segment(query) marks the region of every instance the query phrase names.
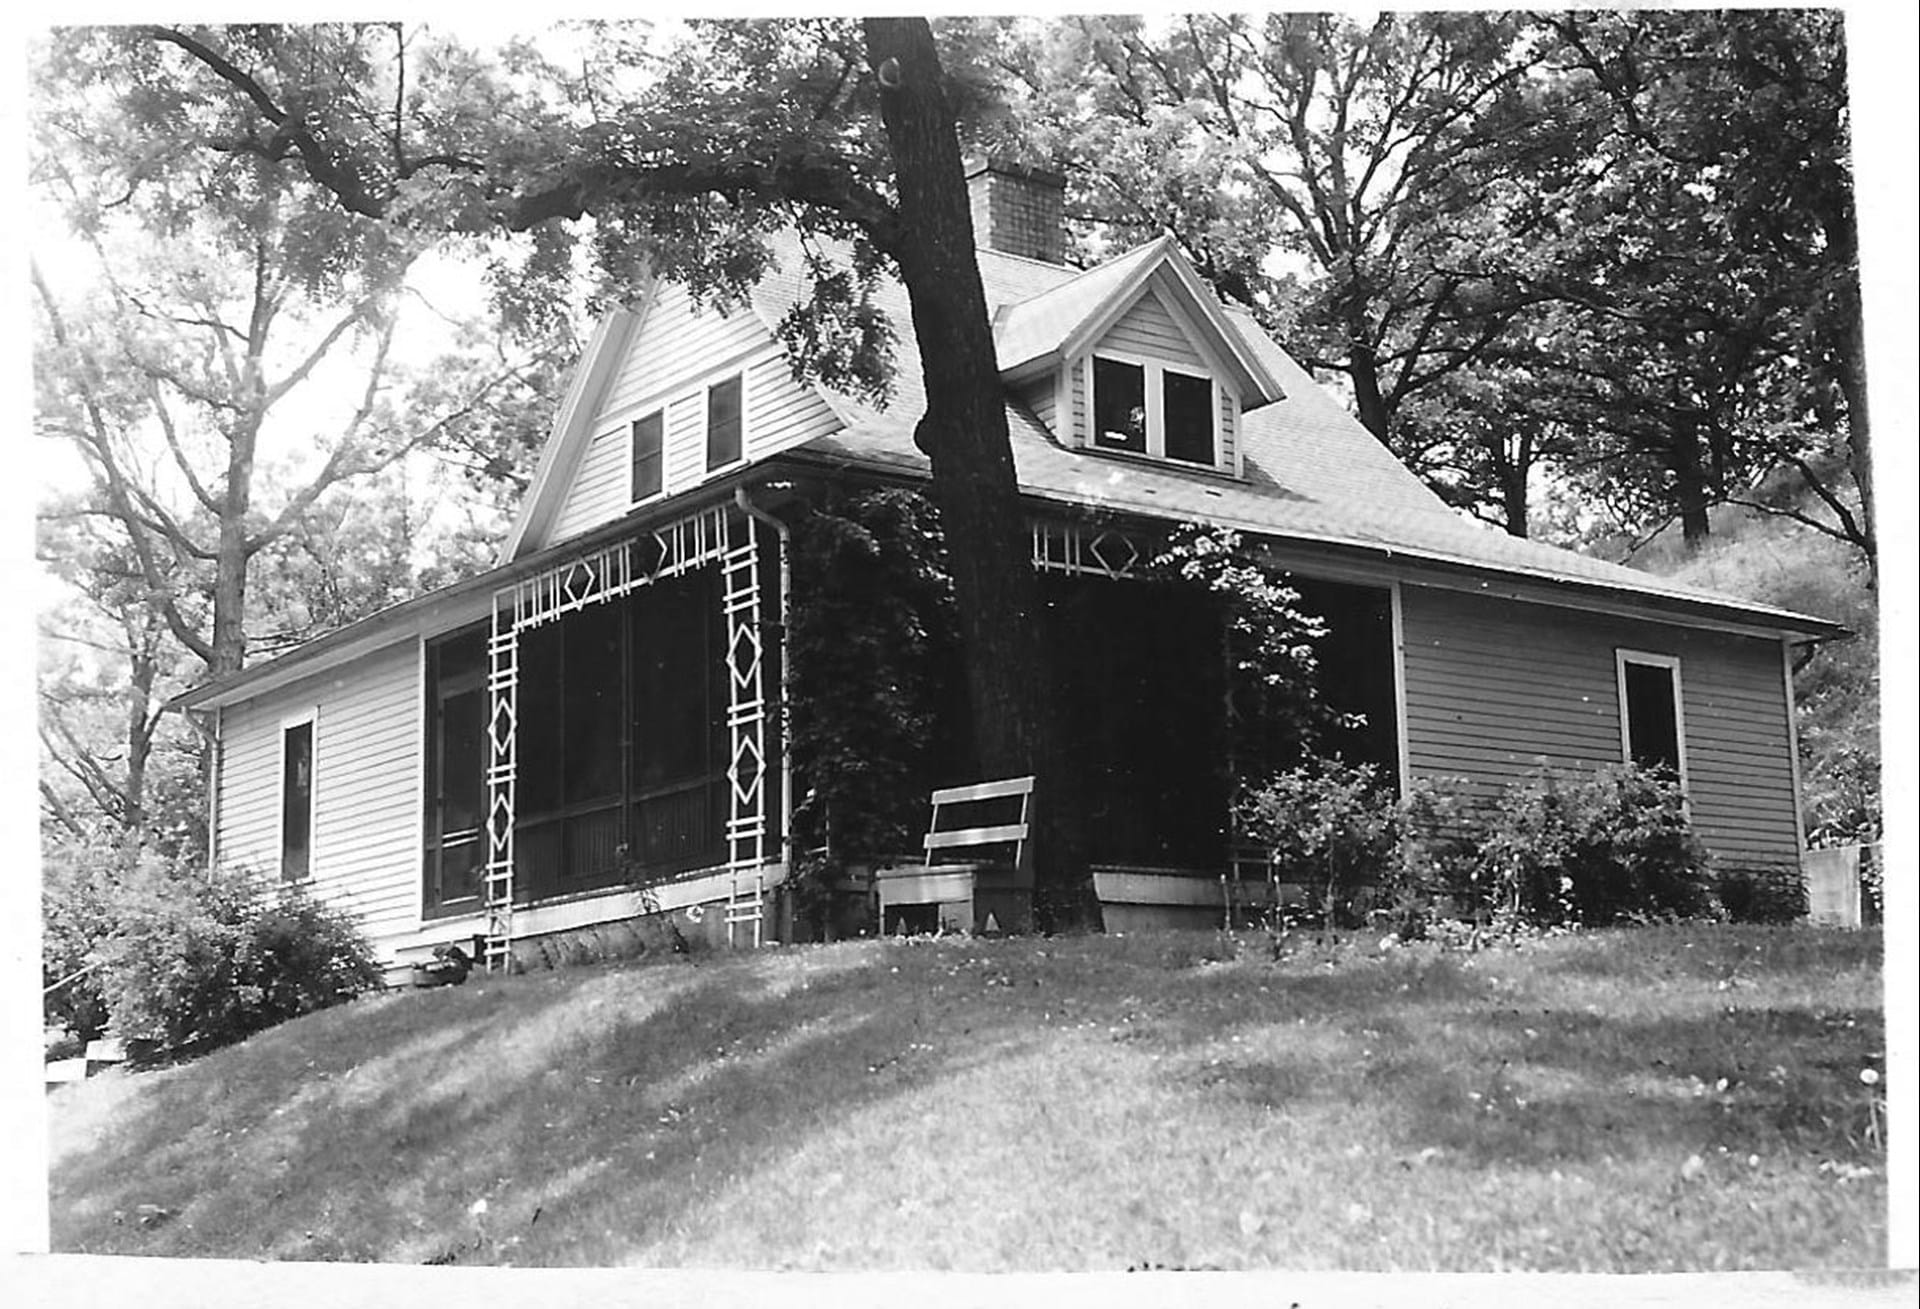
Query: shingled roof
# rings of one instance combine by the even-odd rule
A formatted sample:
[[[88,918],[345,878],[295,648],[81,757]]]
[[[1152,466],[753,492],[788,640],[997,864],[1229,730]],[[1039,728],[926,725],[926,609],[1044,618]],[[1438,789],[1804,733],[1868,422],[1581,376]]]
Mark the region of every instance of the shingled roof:
[[[1343,547],[1524,579],[1602,589],[1672,605],[1701,606],[1785,631],[1824,635],[1841,630],[1824,620],[1677,583],[1646,572],[1498,531],[1451,510],[1278,345],[1247,312],[1228,308],[1223,314],[1258,365],[1276,381],[1283,398],[1245,411],[1240,422],[1245,480],[1068,448],[1010,395],[1007,410],[1017,476],[1024,493],[1078,507],[1176,521],[1210,521],[1287,543]],[[1107,298],[1135,285],[1144,261],[1182,258],[1169,242],[1155,241],[1086,272],[982,249],[978,261],[1002,367],[1015,367],[1072,334],[1074,316],[1095,316],[1108,307]],[[929,465],[911,439],[926,399],[904,287],[887,280],[877,296],[899,335],[893,389],[885,406],[820,387],[845,428],[800,447],[845,463],[925,476]],[[791,260],[757,287],[752,304],[770,325],[776,323],[806,290]]]

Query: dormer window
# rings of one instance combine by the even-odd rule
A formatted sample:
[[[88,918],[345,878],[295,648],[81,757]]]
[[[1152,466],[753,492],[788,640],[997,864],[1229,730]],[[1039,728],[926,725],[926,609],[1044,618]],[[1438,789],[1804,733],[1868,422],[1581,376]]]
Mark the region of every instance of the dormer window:
[[[1217,417],[1219,408],[1212,378],[1148,360],[1130,360],[1097,354],[1092,361],[1093,446],[1097,449],[1128,452],[1210,467],[1218,461]]]

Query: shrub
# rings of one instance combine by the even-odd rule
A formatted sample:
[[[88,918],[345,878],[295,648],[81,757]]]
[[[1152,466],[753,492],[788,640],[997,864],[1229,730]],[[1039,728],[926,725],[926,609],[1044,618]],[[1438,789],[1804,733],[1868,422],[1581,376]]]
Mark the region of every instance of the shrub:
[[[1663,771],[1611,764],[1590,774],[1570,776],[1543,769],[1510,787],[1490,812],[1479,852],[1500,912],[1542,925],[1573,923],[1592,925],[1657,918],[1698,916],[1715,908],[1704,850],[1692,833],[1679,786]]]
[[[1719,900],[1728,917],[1737,922],[1772,923],[1789,923],[1804,917],[1808,911],[1805,881],[1797,869],[1766,869],[1732,868],[1721,872],[1715,888]]]
[[[1392,928],[1402,939],[1424,938],[1436,918],[1447,914],[1484,923],[1492,912],[1493,900],[1478,843],[1478,817],[1464,779],[1418,779],[1409,783],[1399,804],[1399,850],[1389,869],[1383,897]]]
[[[77,982],[47,1000],[49,1019],[65,1022],[79,1036],[109,1027],[134,1048],[155,1055],[194,1053],[241,1038],[289,1018],[329,1005],[378,984],[381,974],[372,951],[349,916],[297,892],[260,896],[243,877],[212,877],[146,849],[73,849],[49,863],[47,972],[79,958],[89,964],[92,1008],[68,1013],[82,1002]]]
[[[1400,839],[1396,802],[1380,783],[1373,765],[1352,765],[1332,759],[1312,759],[1240,794],[1236,807],[1241,835],[1265,849],[1281,881],[1306,884],[1317,891],[1323,924],[1357,923],[1365,908],[1363,889],[1376,885],[1394,860]]]
[[[247,1033],[338,1003],[380,985],[383,971],[352,915],[299,892],[283,892],[278,898],[255,906],[235,962]]]
[[[107,843],[49,843],[42,857],[42,924],[43,1016],[48,1026],[64,1028],[84,1043],[102,1035],[108,1018],[96,948],[112,927],[111,903],[114,886],[122,871],[143,856],[139,849]]]

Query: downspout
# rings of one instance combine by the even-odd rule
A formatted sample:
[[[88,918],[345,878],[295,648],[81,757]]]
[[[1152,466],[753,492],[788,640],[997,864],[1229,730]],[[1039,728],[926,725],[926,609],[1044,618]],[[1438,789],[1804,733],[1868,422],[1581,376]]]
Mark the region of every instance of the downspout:
[[[745,514],[771,527],[776,536],[778,551],[780,652],[779,682],[780,686],[781,788],[782,829],[781,836],[782,861],[786,877],[792,878],[794,870],[793,776],[790,731],[790,650],[788,638],[791,588],[790,530],[785,521],[753,503],[744,484],[735,487],[735,505]]]

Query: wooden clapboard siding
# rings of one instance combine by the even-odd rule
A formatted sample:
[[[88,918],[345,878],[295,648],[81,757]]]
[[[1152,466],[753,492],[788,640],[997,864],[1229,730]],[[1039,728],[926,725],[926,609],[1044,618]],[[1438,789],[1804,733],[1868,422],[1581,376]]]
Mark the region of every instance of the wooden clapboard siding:
[[[590,443],[580,462],[553,524],[550,541],[557,542],[577,536],[597,525],[619,517],[629,506],[631,487],[630,463],[631,441],[629,425],[624,423],[598,432]]]
[[[1132,355],[1138,355],[1202,371],[1207,371],[1207,365],[1171,312],[1160,299],[1149,290],[1118,318],[1095,348],[1096,352],[1107,349]]]
[[[706,475],[706,390],[704,386],[695,391],[675,397],[667,406],[664,433],[663,472],[666,494],[672,495],[695,485]]]
[[[747,367],[745,453],[750,462],[834,431],[841,425],[837,416],[814,389],[794,381],[786,354],[775,349],[755,358]]]
[[[601,420],[657,407],[662,398],[685,391],[694,380],[711,381],[747,354],[774,340],[761,319],[744,307],[724,315],[711,306],[696,310],[685,288],[669,285],[661,288],[609,385],[598,411]]]
[[[218,848],[221,865],[277,879],[279,864],[279,775],[282,722],[307,709],[315,710],[312,887],[315,894],[358,915],[367,934],[383,952],[417,927],[420,868],[420,773],[421,693],[417,643],[407,640],[368,656],[342,675],[311,679],[223,712],[222,796]]]
[[[1056,383],[1057,373],[1047,373],[1039,378],[1017,386],[1014,392],[1016,399],[1027,408],[1044,427],[1059,436],[1059,430],[1056,426],[1058,389]]]
[[[750,461],[834,431],[840,421],[816,391],[793,380],[784,353],[760,319],[745,308],[726,316],[711,308],[696,312],[683,289],[665,288],[627,348],[592,423],[593,436],[576,465],[549,532],[537,545],[557,544],[624,515],[631,509],[632,421],[664,409],[663,492],[673,496],[706,479],[706,397],[708,386],[737,374],[744,374],[743,450]]]
[[[1690,805],[1697,831],[1724,867],[1790,866],[1798,860],[1798,844],[1787,711],[1778,641],[1589,614],[1576,610],[1410,585],[1402,587],[1408,762],[1414,776],[1464,777],[1484,788],[1501,787],[1543,764],[1567,769],[1620,761],[1622,752],[1615,651],[1621,648],[1679,658]]]

